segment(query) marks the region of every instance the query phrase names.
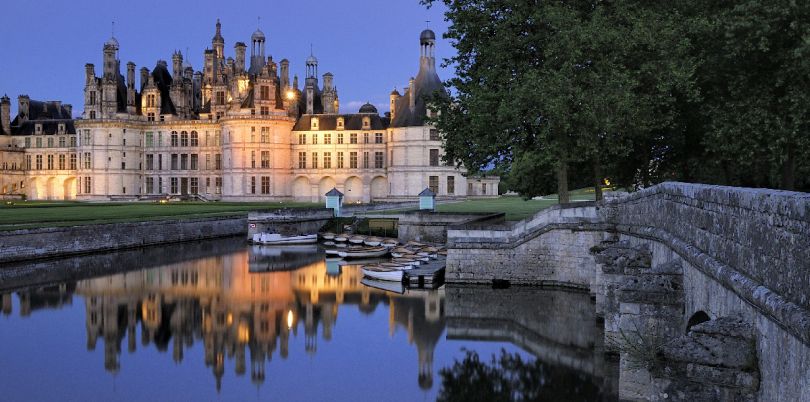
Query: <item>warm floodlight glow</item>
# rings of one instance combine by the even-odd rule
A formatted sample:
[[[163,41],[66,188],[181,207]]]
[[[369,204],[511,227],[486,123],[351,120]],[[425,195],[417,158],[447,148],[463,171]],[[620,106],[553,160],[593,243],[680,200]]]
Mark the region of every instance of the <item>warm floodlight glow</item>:
[[[295,94],[294,91],[288,91],[286,95],[289,100],[291,100],[295,98]]]
[[[287,323],[288,329],[291,329],[293,325],[293,314],[292,310],[289,310],[287,316]]]

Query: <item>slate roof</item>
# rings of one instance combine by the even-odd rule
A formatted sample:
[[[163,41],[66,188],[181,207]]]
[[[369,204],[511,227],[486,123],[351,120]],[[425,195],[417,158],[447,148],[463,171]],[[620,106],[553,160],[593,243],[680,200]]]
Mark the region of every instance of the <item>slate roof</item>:
[[[173,80],[165,62],[158,62],[151,74],[152,74],[153,80],[160,93],[161,101],[161,114],[172,115],[176,115],[176,109],[171,99],[170,90]],[[124,95],[124,99],[126,99],[126,89]]]
[[[336,196],[343,197],[344,195],[344,194],[335,188],[333,186],[333,189],[332,189],[325,194],[325,196]]]
[[[397,100],[395,108],[395,118],[391,125],[393,127],[423,126],[425,121],[426,113],[426,99],[431,97],[436,91],[446,95],[445,89],[434,68],[425,67],[423,66],[414,81],[413,85],[416,98],[414,111],[410,110],[410,97],[413,90],[410,89],[401,97]]]
[[[58,134],[58,124],[65,124],[65,133],[74,134],[75,130],[74,122],[64,105],[57,106],[56,102],[45,101],[29,100],[29,110],[27,119],[23,121],[22,117],[18,114],[10,124],[11,135],[31,135],[35,133],[35,128],[37,124],[42,124],[42,135],[48,135]]]
[[[370,130],[385,130],[389,125],[390,119],[378,115],[360,114],[343,114],[339,115],[327,114],[304,114],[298,120],[292,131],[311,131],[336,130],[338,117],[344,117],[344,125],[343,130],[363,130],[362,122],[363,117],[370,117]],[[317,117],[319,126],[318,130],[313,130],[311,126],[311,117]]]

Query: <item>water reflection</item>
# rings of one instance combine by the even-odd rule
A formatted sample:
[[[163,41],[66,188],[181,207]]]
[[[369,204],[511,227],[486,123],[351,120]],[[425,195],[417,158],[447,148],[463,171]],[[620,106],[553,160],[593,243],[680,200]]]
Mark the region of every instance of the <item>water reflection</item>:
[[[357,352],[352,338],[386,325],[390,336],[402,331],[416,352],[416,371],[396,372],[404,381],[448,400],[462,400],[464,393],[458,393],[462,370],[471,364],[460,348],[478,345],[477,341],[516,345],[525,351],[520,369],[538,383],[525,389],[554,397],[575,396],[580,399],[611,399],[615,392],[615,369],[602,359],[599,327],[595,322],[594,309],[587,294],[521,288],[504,290],[451,286],[429,291],[411,291],[394,284],[368,282],[355,266],[340,265],[311,250],[283,250],[243,246],[240,239],[238,246],[218,244],[216,253],[208,245],[183,245],[184,258],[179,258],[170,248],[135,250],[110,255],[86,256],[63,260],[62,269],[46,270],[45,278],[37,275],[35,268],[17,268],[25,277],[13,283],[39,283],[59,278],[57,285],[30,285],[2,295],[2,311],[5,316],[13,315],[15,293],[20,316],[26,317],[39,310],[83,309],[87,350],[103,352],[103,369],[112,374],[122,371],[122,349],[131,354],[151,346],[168,354],[157,357],[180,363],[189,356],[201,356],[201,364],[191,359],[191,363],[208,369],[218,391],[229,372],[238,376],[249,375],[251,383],[260,386],[265,383],[274,360],[317,355],[320,342],[333,340],[339,314],[356,325],[340,327],[343,339],[330,349],[341,348],[340,359]],[[380,363],[405,368],[405,363],[386,357],[387,351],[374,344],[362,352],[368,381],[378,381]],[[125,271],[107,276],[89,277],[105,266]],[[153,268],[131,270],[132,266],[144,266],[144,257],[149,257]],[[368,324],[357,325],[356,317],[367,318]],[[498,365],[488,372],[506,372]]]

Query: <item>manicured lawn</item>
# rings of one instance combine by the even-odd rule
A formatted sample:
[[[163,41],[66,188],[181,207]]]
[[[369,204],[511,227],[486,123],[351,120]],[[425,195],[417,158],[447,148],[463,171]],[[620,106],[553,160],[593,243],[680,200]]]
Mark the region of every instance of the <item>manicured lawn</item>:
[[[61,226],[81,224],[125,222],[166,219],[243,215],[252,210],[278,208],[293,208],[322,206],[318,204],[293,202],[277,203],[240,203],[218,202],[211,203],[193,202],[173,202],[165,204],[151,203],[91,203],[69,202],[25,202],[15,201],[13,205],[0,204],[0,230],[50,226]]]
[[[505,219],[511,221],[521,220],[531,216],[541,210],[557,204],[557,197],[554,195],[538,200],[533,199],[527,200],[517,196],[503,196],[493,199],[484,199],[472,200],[454,203],[440,204],[435,209],[439,212],[485,212],[498,213],[502,212],[506,214]],[[581,190],[571,191],[571,201],[589,201],[594,199],[593,191]]]

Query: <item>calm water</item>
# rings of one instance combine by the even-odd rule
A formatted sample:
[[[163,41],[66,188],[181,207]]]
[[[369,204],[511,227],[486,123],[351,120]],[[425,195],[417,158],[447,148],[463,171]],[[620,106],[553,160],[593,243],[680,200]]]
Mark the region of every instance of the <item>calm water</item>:
[[[588,294],[527,288],[498,290],[482,287],[448,287],[427,291],[384,290],[367,286],[356,266],[340,266],[325,262],[322,255],[302,250],[283,251],[245,246],[241,238],[152,248],[0,268],[2,311],[0,323],[0,401],[222,400],[353,401],[489,400],[519,392],[533,400],[562,401],[614,400],[617,368],[604,360],[601,352],[601,335]]]

